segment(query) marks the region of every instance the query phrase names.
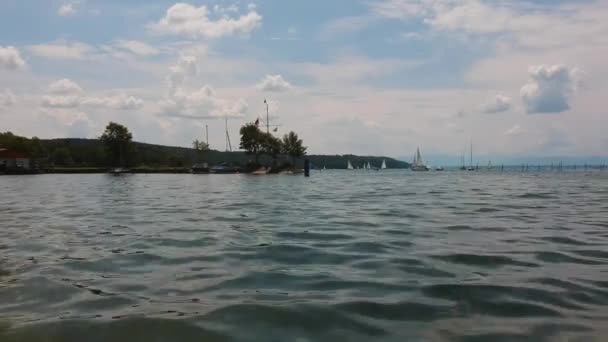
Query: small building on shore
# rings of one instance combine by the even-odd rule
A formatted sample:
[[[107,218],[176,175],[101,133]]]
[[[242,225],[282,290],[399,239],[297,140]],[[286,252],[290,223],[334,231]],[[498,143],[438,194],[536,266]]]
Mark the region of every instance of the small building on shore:
[[[31,159],[28,155],[24,153],[16,152],[5,149],[0,149],[0,172],[4,171],[15,170],[31,170]]]

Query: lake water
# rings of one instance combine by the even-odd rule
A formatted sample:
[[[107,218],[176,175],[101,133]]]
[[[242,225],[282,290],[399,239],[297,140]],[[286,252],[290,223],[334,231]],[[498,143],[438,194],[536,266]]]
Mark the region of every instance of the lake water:
[[[403,170],[378,171],[315,171],[310,179],[300,176],[201,175],[49,175],[0,177],[0,341],[519,341],[606,341],[608,337],[608,172],[444,172],[414,173]]]

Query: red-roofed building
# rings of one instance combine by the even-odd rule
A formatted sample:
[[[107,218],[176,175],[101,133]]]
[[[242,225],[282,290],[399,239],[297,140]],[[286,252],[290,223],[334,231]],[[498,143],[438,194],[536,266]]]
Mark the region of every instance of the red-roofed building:
[[[27,154],[8,150],[4,149],[0,149],[0,171],[4,171],[14,169],[30,169],[30,158]]]

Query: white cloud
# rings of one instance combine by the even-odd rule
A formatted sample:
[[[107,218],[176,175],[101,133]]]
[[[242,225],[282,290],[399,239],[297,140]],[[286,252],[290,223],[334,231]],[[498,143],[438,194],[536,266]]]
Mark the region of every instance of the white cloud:
[[[86,113],[77,110],[64,107],[62,108],[57,107],[53,108],[44,108],[41,110],[42,114],[52,118],[65,125],[70,126],[78,122],[90,122],[88,117]]]
[[[195,119],[206,118],[235,117],[241,117],[247,112],[248,106],[244,99],[239,99],[233,100],[224,98],[216,94],[216,92],[211,86],[206,85],[194,90],[188,89],[185,81],[189,78],[194,78],[198,73],[198,60],[196,56],[190,55],[182,55],[176,65],[171,66],[167,77],[169,90],[167,97],[158,102],[160,107],[159,113],[164,116]]]
[[[80,106],[81,102],[81,97],[74,95],[47,95],[42,97],[42,101],[41,103],[43,107],[54,108],[74,108]]]
[[[383,0],[370,2],[372,11],[379,16],[392,19],[413,19],[420,20],[430,28],[445,33],[450,32],[471,34],[475,38],[483,39],[482,35],[492,35],[493,42],[521,47],[551,48],[577,45],[605,45],[608,31],[608,23],[605,19],[608,14],[608,7],[604,1],[548,3],[535,5],[524,1],[497,1],[467,0],[460,1],[446,0]]]
[[[267,75],[256,87],[261,90],[265,91],[274,92],[281,92],[286,91],[292,88],[291,84],[284,79],[281,75],[277,74],[278,75]]]
[[[59,41],[51,43],[40,44],[29,46],[29,50],[34,54],[43,57],[53,59],[81,60],[87,57],[89,53],[93,52],[95,49],[91,46],[87,44],[78,42],[72,42]]]
[[[58,95],[78,94],[83,92],[83,89],[75,82],[69,79],[64,78],[56,81],[50,84],[48,88],[49,88],[49,92],[53,94]]]
[[[20,54],[19,50],[14,47],[10,46],[4,47],[0,45],[0,67],[11,70],[19,69],[25,67],[26,63],[22,58]]]
[[[570,109],[569,101],[572,94],[576,91],[580,76],[580,72],[577,68],[569,67],[565,65],[540,65],[529,68],[530,81],[521,88],[520,94],[528,114],[539,113],[558,113]]]
[[[224,7],[216,4],[213,8],[214,12],[221,14],[234,13],[238,13],[239,11],[238,5],[234,4]]]
[[[417,67],[425,63],[425,61],[398,59],[373,59],[368,57],[355,55],[349,55],[347,56],[341,56],[329,63],[302,63],[294,64],[291,72],[301,74],[313,78],[317,83],[326,85],[349,84],[362,81],[367,84],[371,79],[376,79],[397,72]]]
[[[510,98],[504,95],[498,94],[488,101],[481,106],[482,113],[492,114],[493,113],[499,113],[507,111],[511,108],[512,102]]]
[[[520,135],[523,131],[520,125],[516,124],[513,126],[504,133],[505,135],[512,136]]]
[[[10,89],[5,89],[3,93],[0,93],[0,108],[7,107],[11,106],[16,103],[17,99]]]
[[[378,15],[390,18],[408,19],[408,18],[420,16],[429,14],[432,1],[426,0],[387,0],[383,1],[372,2],[372,10]]]
[[[351,16],[347,17],[344,17],[332,20],[323,27],[320,34],[320,39],[323,40],[331,39],[337,36],[345,34],[350,34],[358,32],[363,30],[369,27],[376,19],[371,16]]]
[[[119,48],[140,56],[149,56],[156,55],[160,52],[158,49],[140,41],[132,40],[116,40],[115,46]]]
[[[196,7],[190,4],[184,3],[176,3],[167,10],[165,16],[157,23],[150,26],[153,30],[160,33],[167,33],[183,35],[193,38],[218,38],[224,36],[239,34],[249,34],[262,24],[262,17],[255,10],[250,8],[248,14],[243,14],[237,17],[231,17],[226,14],[215,20],[210,17],[210,11],[206,6]]]
[[[196,56],[188,55],[182,55],[179,60],[177,64],[170,67],[169,70],[169,74],[167,78],[169,85],[169,92],[172,94],[182,85],[187,77],[197,76],[198,70],[198,65],[197,67],[198,60]]]
[[[143,106],[143,100],[139,98],[122,93],[110,96],[94,97],[86,97],[82,99],[81,104],[87,106],[102,107],[114,109],[124,110],[128,110],[137,109]]]
[[[219,97],[211,86],[205,85],[199,89],[191,92],[179,89],[174,94],[160,102],[161,110],[162,115],[185,118],[198,119],[202,118],[243,117],[248,109],[248,103],[243,99],[231,100]]]
[[[67,79],[62,79],[49,84],[49,91],[50,95],[43,96],[41,103],[43,107],[52,108],[74,108],[82,106],[99,107],[123,110],[139,109],[143,104],[143,100],[139,98],[122,93],[109,95],[95,96],[90,96],[86,95],[81,87],[74,81]]]
[[[76,4],[72,3],[64,3],[66,4],[62,4],[58,10],[57,14],[61,16],[71,16],[75,14],[76,14],[77,10],[76,8]]]

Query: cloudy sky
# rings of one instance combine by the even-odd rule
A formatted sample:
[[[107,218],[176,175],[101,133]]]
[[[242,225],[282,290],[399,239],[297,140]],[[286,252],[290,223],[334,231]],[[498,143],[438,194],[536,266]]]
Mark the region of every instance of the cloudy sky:
[[[191,140],[204,137],[204,125],[209,125],[211,148],[224,149],[224,117],[228,117],[232,142],[237,142],[239,125],[265,116],[264,98],[270,103],[271,123],[280,125],[278,134],[294,129],[305,141],[311,153],[412,155],[417,145],[427,154],[461,155],[472,139],[479,155],[606,155],[608,118],[605,107],[608,83],[608,1],[510,0],[361,0],[303,1],[263,0],[252,2],[222,0],[185,2],[134,0],[2,0],[0,8],[0,130],[28,136],[51,137],[94,137],[100,135],[109,120],[127,124],[137,141],[189,147]]]

